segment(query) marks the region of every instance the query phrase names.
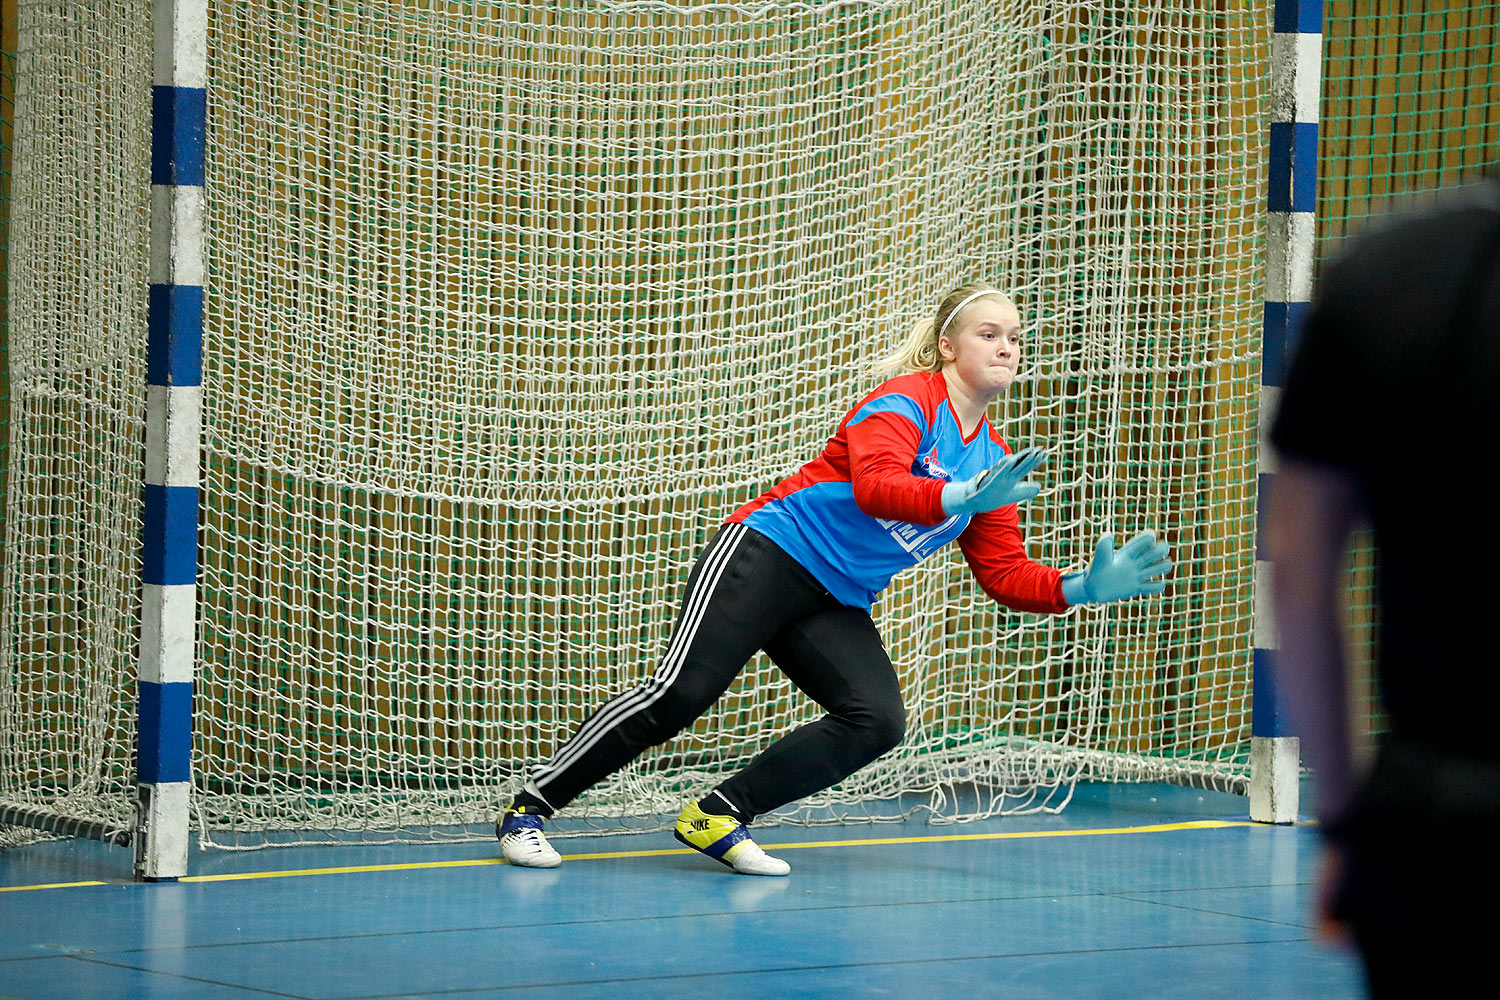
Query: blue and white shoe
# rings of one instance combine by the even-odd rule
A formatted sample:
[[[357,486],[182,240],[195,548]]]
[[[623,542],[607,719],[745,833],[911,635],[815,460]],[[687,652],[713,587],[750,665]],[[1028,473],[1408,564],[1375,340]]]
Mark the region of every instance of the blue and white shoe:
[[[550,846],[542,831],[544,819],[540,814],[525,811],[525,807],[507,809],[496,821],[496,832],[504,858],[513,866],[536,868],[553,868],[559,866],[562,859],[560,854]]]
[[[773,876],[786,876],[791,868],[786,862],[769,856],[750,838],[747,828],[732,816],[705,813],[694,800],[681,811],[675,826],[674,836],[678,841],[742,874]]]

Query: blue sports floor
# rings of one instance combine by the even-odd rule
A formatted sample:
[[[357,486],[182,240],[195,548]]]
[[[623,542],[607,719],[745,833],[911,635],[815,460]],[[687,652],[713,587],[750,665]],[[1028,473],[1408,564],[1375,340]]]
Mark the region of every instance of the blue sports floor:
[[[53,998],[529,998],[976,998],[1346,998],[1364,995],[1353,956],[1315,941],[1310,913],[1318,835],[1311,826],[1266,827],[1247,823],[1245,798],[1162,786],[1085,786],[1061,815],[1006,818],[958,826],[892,825],[764,829],[757,840],[794,867],[788,879],[737,876],[660,834],[555,841],[567,860],[555,871],[520,870],[499,863],[495,842],[436,846],[286,848],[246,853],[193,852],[193,879],[173,884],[130,884],[128,852],[74,840],[0,850],[0,997]]]

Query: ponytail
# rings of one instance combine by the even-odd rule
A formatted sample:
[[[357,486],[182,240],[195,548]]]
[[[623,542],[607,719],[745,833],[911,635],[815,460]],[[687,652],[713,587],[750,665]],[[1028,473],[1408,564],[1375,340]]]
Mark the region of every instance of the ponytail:
[[[887,378],[911,372],[939,371],[943,363],[937,348],[937,339],[934,333],[935,328],[931,320],[924,320],[915,325],[898,348],[875,363],[875,374],[881,378]]]

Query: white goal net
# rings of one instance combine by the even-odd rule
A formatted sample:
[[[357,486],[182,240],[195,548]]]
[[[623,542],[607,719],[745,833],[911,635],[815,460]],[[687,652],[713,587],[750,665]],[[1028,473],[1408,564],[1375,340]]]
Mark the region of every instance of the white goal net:
[[[1054,618],[1009,612],[988,602],[954,552],[900,576],[875,608],[909,704],[908,736],[899,750],[783,817],[810,822],[924,807],[943,820],[1062,805],[1079,778],[1186,780],[1239,789],[1248,769],[1268,5],[1162,2],[471,3],[428,1],[361,4],[214,3],[210,14],[204,449],[194,753],[194,824],[226,845],[281,829],[440,837],[492,819],[498,803],[604,699],[655,668],[692,559],[724,516],[817,453],[847,408],[875,384],[869,366],[959,282],[985,278],[1012,293],[1028,327],[1023,381],[994,416],[1009,442],[1050,448],[1043,493],[1022,518],[1035,559],[1078,567],[1102,533],[1154,529],[1172,543],[1178,568],[1166,597]],[[131,789],[150,68],[148,4],[84,13],[23,5],[15,187],[30,194],[12,229],[9,447],[0,661],[0,801],[128,823]],[[760,658],[700,723],[584,797],[570,812],[618,829],[621,815],[668,813],[819,710]],[[100,56],[100,31],[135,57]]]

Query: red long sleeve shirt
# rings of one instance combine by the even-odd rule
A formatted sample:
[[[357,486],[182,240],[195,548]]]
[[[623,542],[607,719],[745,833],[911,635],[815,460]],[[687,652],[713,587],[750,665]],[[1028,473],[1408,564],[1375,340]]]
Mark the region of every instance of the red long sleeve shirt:
[[[939,372],[903,375],[882,384],[849,412],[819,456],[758,498],[738,509],[728,521],[742,522],[768,536],[801,563],[843,603],[867,608],[895,574],[956,539],[981,587],[997,602],[1022,611],[1058,613],[1069,607],[1061,592],[1061,572],[1027,557],[1015,505],[979,515],[945,515],[940,496],[944,483],[972,478],[1010,452],[986,419],[965,439]]]

